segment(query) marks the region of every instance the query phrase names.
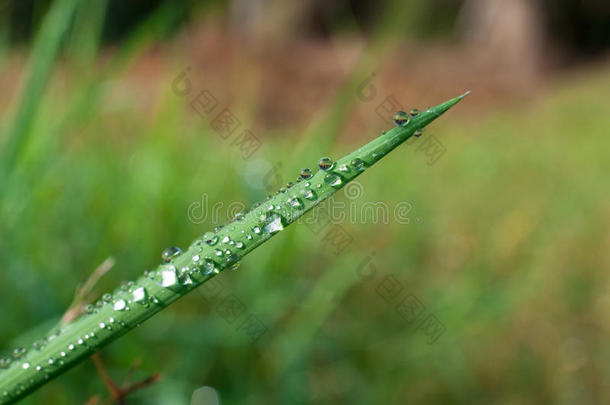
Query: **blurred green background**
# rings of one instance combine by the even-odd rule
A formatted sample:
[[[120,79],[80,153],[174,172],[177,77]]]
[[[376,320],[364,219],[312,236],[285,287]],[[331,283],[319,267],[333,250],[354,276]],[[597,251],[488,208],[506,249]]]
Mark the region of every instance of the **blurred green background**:
[[[392,126],[382,112],[390,104],[422,109],[472,89],[472,95],[430,126],[418,142],[402,146],[359,179],[355,194],[338,193],[336,201],[360,211],[367,204],[382,202],[391,209],[390,221],[346,219],[323,228],[296,224],[245,258],[239,270],[218,275],[219,294],[210,300],[210,291],[192,293],[100,352],[111,377],[121,384],[136,363],[135,380],[159,372],[162,380],[127,397],[128,404],[189,404],[196,388],[212,386],[223,404],[389,404],[422,403],[567,404],[610,403],[610,293],[610,214],[608,176],[610,169],[610,6],[604,1],[483,0],[288,2],[278,0],[175,2],[49,0],[0,2],[0,143],[2,147],[0,181],[0,358],[52,327],[71,303],[76,289],[109,256],[117,263],[95,288],[94,298],[157,265],[165,246],[187,246],[197,236],[225,221],[230,202],[255,203],[325,155],[340,157]],[[89,359],[25,399],[24,404],[97,404],[109,396]],[[240,121],[240,127],[225,140],[212,127],[213,118],[225,107]],[[202,91],[217,102],[214,112],[201,114],[190,103]],[[224,316],[219,303],[229,298],[239,300],[243,309],[235,321]],[[261,143],[246,152],[234,139],[247,128]],[[255,318],[262,327],[254,338],[240,325]],[[349,243],[333,244],[329,232],[339,229]],[[394,209],[409,206],[408,221],[397,221]],[[420,146],[433,139],[440,154]],[[212,207],[223,203],[219,218],[212,218]],[[432,337],[426,319],[440,325]],[[214,402],[194,398],[194,405]]]

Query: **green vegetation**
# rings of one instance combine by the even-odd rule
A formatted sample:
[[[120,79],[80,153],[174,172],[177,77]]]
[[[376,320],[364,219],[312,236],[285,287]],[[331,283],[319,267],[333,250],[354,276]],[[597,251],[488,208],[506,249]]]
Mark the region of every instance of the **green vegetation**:
[[[607,297],[609,225],[607,174],[610,170],[608,126],[610,81],[606,70],[562,77],[531,101],[457,110],[422,136],[441,140],[447,152],[431,167],[416,143],[408,143],[359,180],[364,194],[353,200],[337,192],[337,201],[361,205],[371,201],[412,204],[409,223],[340,223],[352,241],[339,255],[325,239],[327,231],[295,225],[250,254],[236,272],[223,272],[100,352],[111,375],[121,381],[138,358],[141,363],[134,380],[158,372],[164,379],[129,398],[129,404],[187,404],[194,389],[205,384],[216,388],[224,404],[297,403],[472,403],[474,397],[492,403],[604,403],[610,395],[602,383],[608,379],[606,321],[610,303]],[[248,161],[171,91],[172,80],[184,65],[166,50],[164,72],[156,88],[141,88],[126,71],[167,25],[166,14],[158,14],[106,63],[102,72],[85,58],[82,65],[59,64],[70,79],[56,73],[41,96],[10,176],[3,173],[0,207],[0,306],[0,357],[11,357],[13,348],[26,347],[57,325],[79,286],[110,255],[117,265],[97,283],[97,296],[157,265],[160,252],[167,246],[188,246],[192,239],[217,225],[211,217],[189,222],[189,207],[205,194],[209,204],[231,201],[262,201],[267,191],[249,180],[263,176],[279,161],[283,175],[316,165],[320,153],[338,156],[362,143],[352,139],[327,139],[345,125],[349,104],[359,103],[352,86],[343,91],[339,107],[330,104],[328,115],[313,119],[305,136],[295,126],[278,133],[258,134],[264,144]],[[21,401],[25,404],[81,404],[107,391],[86,360]],[[428,337],[397,310],[397,304],[412,293],[447,329],[431,346]],[[1,142],[6,145],[22,95],[18,94],[9,110],[2,110]],[[380,285],[393,275],[403,288],[394,302],[379,296]],[[253,316],[265,328],[256,340],[242,326]],[[234,108],[242,119],[257,114],[256,102]],[[239,315],[228,316],[221,305],[232,301],[241,304]],[[366,119],[385,127],[372,107]],[[474,93],[464,107],[482,105]]]
[[[330,158],[320,158],[319,171],[313,175],[310,169],[302,170],[297,184],[282,189],[264,203],[255,204],[249,212],[239,212],[233,222],[212,232],[207,232],[200,238],[195,240],[185,252],[176,247],[168,248],[162,252],[163,263],[155,271],[147,271],[142,277],[117,289],[111,294],[105,294],[96,306],[89,305],[86,314],[65,326],[61,325],[44,337],[27,353],[20,349],[15,349],[14,356],[18,361],[3,360],[7,370],[1,373],[0,391],[3,403],[10,403],[21,398],[135,327],[178,299],[227,268],[236,269],[241,258],[329,197],[450,108],[465,96],[461,96],[410,117],[408,113],[400,112],[395,115],[396,127],[334,163]]]

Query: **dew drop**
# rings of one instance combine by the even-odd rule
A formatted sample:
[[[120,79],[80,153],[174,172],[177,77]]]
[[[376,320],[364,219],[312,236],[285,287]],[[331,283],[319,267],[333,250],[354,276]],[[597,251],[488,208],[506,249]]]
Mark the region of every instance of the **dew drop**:
[[[5,369],[9,367],[11,363],[11,359],[9,358],[0,358],[0,369]]]
[[[287,191],[286,188],[283,187],[279,189],[280,194],[281,193],[285,193]]]
[[[24,356],[27,350],[23,347],[18,347],[13,350],[13,357],[16,359],[18,359]]]
[[[350,171],[349,167],[345,164],[343,164],[338,167],[338,171],[342,172],[346,173],[344,172],[348,172]]]
[[[240,258],[240,256],[236,254],[231,254],[227,257],[226,261],[228,265],[233,265],[239,262]]]
[[[227,244],[231,241],[229,237],[227,236],[226,236],[222,239],[222,243]]]
[[[244,244],[243,242],[236,242],[235,246],[240,249],[243,249],[245,245]]]
[[[217,249],[216,248],[214,252],[216,256],[222,256],[223,254],[222,250]]]
[[[124,299],[120,299],[116,301],[115,301],[113,305],[113,309],[116,311],[124,311],[127,305],[125,300]]]
[[[305,180],[303,179],[308,179],[312,176],[312,172],[311,169],[307,168],[303,168],[300,173],[300,177],[298,178]]]
[[[253,229],[253,231],[255,234],[259,234],[261,233],[261,229],[257,226],[256,225]]]
[[[26,362],[25,361],[22,365],[22,368],[25,369],[29,369],[30,367],[30,363]]]
[[[236,215],[235,213],[234,220],[238,221],[242,221],[244,218],[244,213],[242,212],[238,212]]]
[[[410,121],[410,117],[406,112],[402,111],[399,111],[395,113],[393,117],[393,121],[396,126],[400,126],[404,125]]]
[[[162,260],[165,262],[169,262],[175,258],[177,256],[182,253],[181,249],[177,247],[169,247],[162,251]]]
[[[326,175],[324,179],[325,183],[329,185],[334,187],[339,186],[342,182],[342,181],[340,176],[334,173],[330,173]]]
[[[205,275],[209,275],[216,272],[216,273],[219,271],[217,271],[215,263],[211,260],[209,259],[205,259],[202,268],[202,273]]]
[[[215,245],[216,244],[218,240],[218,236],[215,233],[211,232],[207,232],[203,235],[203,239],[205,243],[211,246]]]
[[[38,340],[33,343],[33,348],[38,351],[42,349],[46,344],[47,343],[45,339],[43,338]]]
[[[75,345],[73,344],[69,344],[68,346],[68,350],[72,351],[75,350]]]
[[[415,116],[419,115],[419,110],[415,108],[414,108],[410,110],[409,113],[411,117],[417,117]]]
[[[298,199],[300,198],[294,197],[293,197],[288,200],[288,203],[292,208],[297,209],[301,209],[303,208],[303,204],[301,200]]]
[[[245,237],[247,238],[245,239],[252,240],[253,237],[249,234]]]
[[[109,303],[112,299],[112,295],[109,293],[107,293],[102,296],[102,300],[107,303]]]
[[[98,326],[99,326],[100,329],[104,329],[106,326],[107,325],[103,322],[100,322]]]
[[[354,158],[350,163],[356,170],[360,170],[359,171],[364,169],[364,162],[363,160],[359,158]]]
[[[171,267],[161,271],[160,276],[161,274],[161,281],[160,285],[163,287],[169,287],[175,285],[177,282],[177,272],[175,267],[171,265]]]
[[[188,274],[185,274],[181,276],[179,280],[182,285],[192,285],[193,283],[192,279],[191,278]]]
[[[294,186],[294,183],[292,182],[288,182],[286,186],[288,188],[290,188]]]
[[[269,234],[273,234],[283,230],[284,226],[283,227],[282,217],[273,213],[269,213],[262,223],[264,223],[263,228],[263,232]]]
[[[310,189],[305,189],[301,190],[301,196],[309,200],[314,200],[316,197],[314,192]]]
[[[321,170],[327,171],[332,169],[334,165],[334,163],[331,158],[327,157],[323,157],[319,159],[318,165]]]
[[[420,129],[418,129],[412,134],[416,137],[421,137],[423,133],[424,132]]]
[[[143,287],[137,287],[132,293],[132,301],[135,302],[142,304],[146,304],[147,302],[147,292],[145,288]]]

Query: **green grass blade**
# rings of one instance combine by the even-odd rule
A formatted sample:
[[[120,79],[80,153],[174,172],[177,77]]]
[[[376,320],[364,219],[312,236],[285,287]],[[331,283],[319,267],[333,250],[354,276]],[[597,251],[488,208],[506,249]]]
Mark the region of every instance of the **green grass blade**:
[[[24,92],[13,122],[4,154],[3,165],[4,173],[10,172],[18,158],[19,153],[26,143],[40,100],[58,54],[63,38],[69,27],[76,7],[81,0],[59,0],[54,2],[37,36],[29,61],[29,74]]]
[[[86,314],[46,336],[35,349],[27,351],[9,364],[5,361],[0,363],[9,368],[0,372],[0,403],[11,403],[23,397],[146,320],[223,270],[234,267],[243,257],[302,216],[306,212],[319,204],[369,168],[410,137],[417,130],[426,126],[462,99],[464,95],[422,112],[403,125],[395,127],[357,150],[338,160],[325,171],[321,170],[291,187],[282,190],[262,204],[257,205],[228,225],[195,240],[185,252],[173,256],[154,271],[148,271],[138,279],[106,295],[94,306],[90,306]]]

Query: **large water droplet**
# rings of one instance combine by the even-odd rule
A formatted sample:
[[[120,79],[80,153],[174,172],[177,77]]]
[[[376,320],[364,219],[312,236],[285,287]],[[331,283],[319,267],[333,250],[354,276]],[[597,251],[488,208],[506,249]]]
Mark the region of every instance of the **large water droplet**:
[[[334,165],[334,163],[331,158],[327,157],[323,157],[319,159],[318,165],[321,170],[327,171],[332,169]]]
[[[282,221],[283,221],[282,217],[277,214],[273,213],[269,213],[263,221],[263,232],[269,234],[273,234],[283,230],[284,226]]]
[[[334,173],[330,173],[326,175],[324,179],[325,183],[329,185],[334,187],[339,186],[342,182],[342,180],[340,176]]]
[[[165,262],[170,262],[174,258],[180,254],[182,253],[181,249],[177,247],[169,247],[162,251],[162,260]]]
[[[34,349],[39,351],[40,350],[45,346],[47,342],[45,338],[40,338],[42,339],[37,340],[33,343],[33,347]]]
[[[295,209],[303,209],[303,204],[301,200],[298,199],[300,198],[295,197],[291,197],[288,201],[289,206]]]
[[[116,311],[122,311],[126,309],[127,305],[126,301],[124,299],[120,299],[116,301],[115,301],[113,305],[113,309]]]
[[[226,262],[228,265],[232,265],[240,261],[240,256],[236,254],[229,254],[227,257]]]
[[[213,261],[209,259],[205,259],[203,264],[202,267],[202,273],[205,275],[209,275],[213,273],[218,273],[218,271],[216,267],[216,265]]]
[[[13,350],[13,357],[16,359],[18,359],[24,356],[27,351],[24,347],[18,347]]]
[[[402,111],[399,111],[395,113],[393,117],[393,121],[396,126],[400,126],[404,125],[410,121],[410,117],[406,112]]]
[[[309,200],[314,200],[316,197],[315,193],[310,189],[308,188],[301,190],[301,196]]]
[[[354,158],[350,163],[354,169],[355,169],[359,171],[363,170],[365,164],[363,160],[359,158]]]
[[[132,301],[135,302],[142,304],[146,304],[147,302],[147,297],[148,295],[146,289],[143,287],[137,287],[132,293]]]
[[[207,232],[203,235],[203,239],[205,243],[211,246],[216,244],[218,240],[218,236],[215,233],[211,232]]]
[[[346,173],[350,171],[349,167],[345,164],[341,164],[338,168],[337,170],[341,172]]]
[[[300,178],[303,179],[308,179],[312,176],[312,172],[311,169],[307,168],[305,168],[301,170],[300,174]]]
[[[160,285],[163,287],[169,287],[174,286],[177,282],[177,272],[176,267],[172,266],[170,267],[165,269],[160,272],[161,277],[161,281]]]

